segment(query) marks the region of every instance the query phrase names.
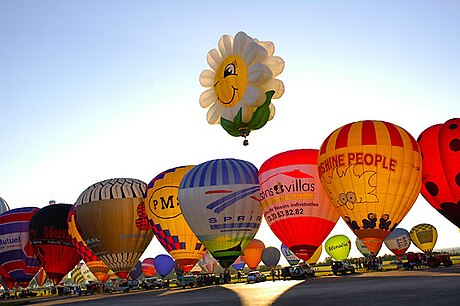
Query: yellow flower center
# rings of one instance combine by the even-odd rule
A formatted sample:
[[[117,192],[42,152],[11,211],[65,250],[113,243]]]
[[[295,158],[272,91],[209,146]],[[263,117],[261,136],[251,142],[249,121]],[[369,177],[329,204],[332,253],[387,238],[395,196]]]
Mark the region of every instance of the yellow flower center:
[[[244,94],[248,81],[247,69],[243,58],[236,56],[229,56],[228,58],[224,59],[217,69],[214,79],[214,91],[218,101],[223,107],[233,107],[240,101]]]

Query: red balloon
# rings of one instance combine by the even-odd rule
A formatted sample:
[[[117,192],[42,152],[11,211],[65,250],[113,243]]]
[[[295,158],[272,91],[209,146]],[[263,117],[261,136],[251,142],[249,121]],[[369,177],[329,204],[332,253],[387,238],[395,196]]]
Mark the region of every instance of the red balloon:
[[[62,279],[81,259],[81,258],[72,242],[72,238],[68,232],[68,228],[67,217],[72,205],[68,204],[53,204],[40,209],[32,218],[29,225],[30,242],[33,248],[35,254],[40,261],[42,266],[49,278],[57,285]]]
[[[420,134],[418,141],[422,154],[423,159],[422,164],[422,184],[421,193],[426,200],[440,213],[458,227],[460,227],[460,118],[454,118],[442,124],[438,124],[430,127]]]
[[[156,269],[154,265],[154,259],[152,258],[147,258],[142,261],[142,272],[146,277],[150,277],[154,276],[157,272]]]
[[[6,285],[8,289],[12,289],[14,284],[14,281],[6,271],[0,266],[0,275],[1,279]]]
[[[258,174],[260,185],[261,202],[264,212],[264,216],[273,233],[298,257],[306,261],[312,256],[334,227],[339,217],[338,213],[321,184],[317,168],[318,150],[310,149],[300,149],[280,153],[270,158],[262,164]]]

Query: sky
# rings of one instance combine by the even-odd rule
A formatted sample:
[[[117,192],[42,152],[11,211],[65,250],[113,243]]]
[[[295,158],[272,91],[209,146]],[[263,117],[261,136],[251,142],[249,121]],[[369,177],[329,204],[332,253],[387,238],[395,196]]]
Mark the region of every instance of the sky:
[[[52,199],[62,203],[74,203],[82,191],[97,181],[117,177],[138,178],[147,183],[162,171],[176,166],[201,163],[212,159],[233,157],[249,161],[258,167],[271,156],[284,151],[302,148],[319,148],[324,139],[334,130],[348,123],[360,120],[383,120],[401,126],[416,138],[427,128],[460,115],[460,2],[456,1],[230,1],[19,1],[0,1],[0,114],[3,127],[0,131],[0,195],[13,208],[28,206],[44,207]],[[285,60],[285,69],[278,77],[285,85],[285,94],[275,102],[276,116],[263,128],[250,134],[248,147],[242,146],[242,139],[231,137],[218,125],[209,125],[206,120],[207,110],[200,107],[198,100],[204,89],[197,81],[202,70],[209,69],[206,59],[207,52],[215,47],[223,34],[233,35],[242,30],[252,37],[274,42],[275,54]],[[436,248],[460,247],[460,231],[420,197],[399,226],[409,230],[418,223],[431,223],[437,228],[439,236]],[[264,221],[256,237],[269,246],[279,247],[280,243]],[[152,257],[165,251],[155,238],[141,258]],[[354,242],[355,236],[340,219],[330,235],[345,234]],[[350,256],[361,255],[354,246]],[[384,246],[380,254],[391,254]],[[413,244],[409,250],[418,251]]]

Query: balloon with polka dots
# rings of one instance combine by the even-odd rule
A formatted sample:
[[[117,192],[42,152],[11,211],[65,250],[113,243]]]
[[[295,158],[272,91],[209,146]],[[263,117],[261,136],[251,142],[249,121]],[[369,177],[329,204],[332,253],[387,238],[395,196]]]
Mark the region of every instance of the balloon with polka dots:
[[[447,121],[443,124],[437,124],[430,127],[423,131],[419,136],[418,141],[422,154],[423,161],[422,162],[422,184],[421,193],[428,203],[455,225],[460,227],[460,118],[455,118]]]

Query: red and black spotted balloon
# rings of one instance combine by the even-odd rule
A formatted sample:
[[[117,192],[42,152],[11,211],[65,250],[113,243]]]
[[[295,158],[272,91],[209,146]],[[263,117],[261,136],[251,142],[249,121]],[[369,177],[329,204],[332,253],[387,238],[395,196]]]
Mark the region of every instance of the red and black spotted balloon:
[[[445,217],[458,227],[460,227],[460,118],[455,118],[449,120],[443,124],[438,124],[430,127],[420,134],[418,141],[423,156],[422,171],[423,175],[421,193],[427,201]]]

